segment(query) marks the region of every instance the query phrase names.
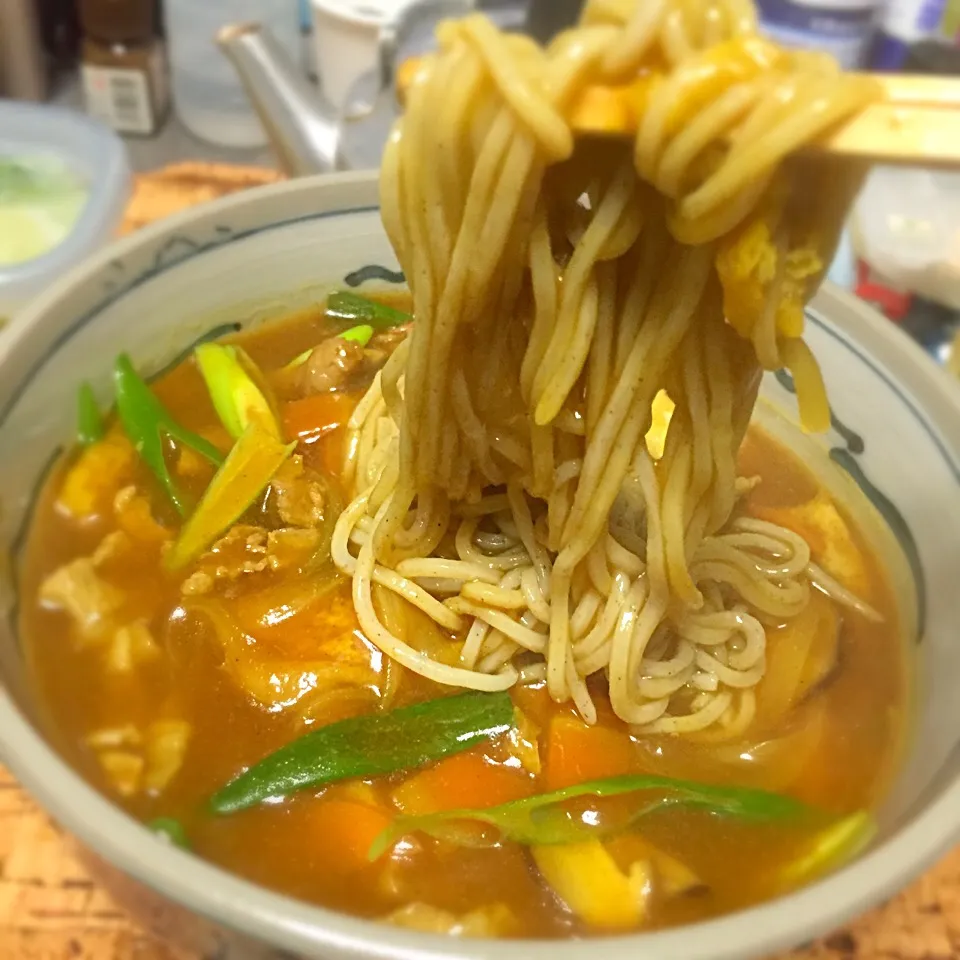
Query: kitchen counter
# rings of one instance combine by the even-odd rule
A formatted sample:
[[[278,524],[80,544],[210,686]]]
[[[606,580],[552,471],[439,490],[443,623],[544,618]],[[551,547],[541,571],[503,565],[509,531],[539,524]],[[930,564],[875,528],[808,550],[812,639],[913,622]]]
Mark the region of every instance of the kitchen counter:
[[[124,141],[128,149],[131,166],[135,173],[141,173],[186,160],[216,163],[227,163],[245,166],[276,167],[276,158],[269,147],[246,149],[232,148],[211,144],[197,138],[187,130],[171,110],[161,130],[153,137],[124,136]],[[75,74],[60,82],[50,101],[58,105],[83,110],[83,97],[79,79]]]

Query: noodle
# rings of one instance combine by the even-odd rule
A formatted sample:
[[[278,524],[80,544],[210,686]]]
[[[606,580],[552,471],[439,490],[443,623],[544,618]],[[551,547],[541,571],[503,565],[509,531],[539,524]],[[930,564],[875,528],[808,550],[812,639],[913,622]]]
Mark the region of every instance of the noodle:
[[[384,224],[411,288],[416,324],[351,416],[344,476],[355,497],[336,525],[333,560],[353,581],[353,600],[364,632],[388,657],[439,683],[491,691],[543,677],[554,700],[572,700],[588,723],[597,718],[587,677],[603,671],[615,713],[639,731],[736,736],[750,723],[765,664],[765,623],[783,623],[805,609],[811,582],[863,613],[871,610],[814,566],[803,538],[774,525],[737,516],[736,456],[748,425],[763,369],[791,369],[805,427],[820,429],[830,420],[821,377],[802,336],[803,306],[821,277],[858,177],[789,156],[875,95],[870,83],[843,75],[822,56],[786,52],[760,38],[747,0],[593,0],[580,23],[542,51],[525,38],[503,35],[480,15],[440,25],[439,51],[419,70],[384,157],[380,187]],[[635,143],[575,139],[566,117],[585,88],[597,82],[632,84],[641,108]],[[393,633],[376,613],[373,584],[414,605],[459,640],[459,664],[440,662]],[[661,396],[673,405],[662,451],[645,443]],[[804,201],[812,189],[830,198],[822,215]]]

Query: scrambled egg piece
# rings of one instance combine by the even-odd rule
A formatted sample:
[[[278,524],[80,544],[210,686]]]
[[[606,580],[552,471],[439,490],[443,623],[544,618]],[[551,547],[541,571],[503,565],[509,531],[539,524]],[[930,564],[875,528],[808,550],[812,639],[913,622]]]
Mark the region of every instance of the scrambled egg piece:
[[[760,215],[749,219],[729,237],[724,240],[716,257],[716,268],[723,288],[725,313],[728,320],[741,336],[749,339],[755,324],[763,312],[766,298],[776,277],[778,252],[774,241],[769,216]],[[804,306],[811,283],[822,273],[824,266],[815,237],[810,236],[780,255],[784,257],[783,272],[776,310],[776,327],[781,336],[794,338],[802,335],[804,322]]]
[[[813,285],[823,272],[825,264],[820,252],[823,248],[822,237],[815,224],[797,224],[797,211],[788,211],[790,182],[782,176],[776,179],[766,191],[765,198],[753,213],[721,241],[715,263],[723,291],[725,315],[728,321],[743,337],[750,339],[755,326],[763,314],[768,297],[773,293],[776,298],[776,329],[780,337],[795,338],[802,336],[804,321],[804,306]],[[779,285],[772,291],[775,282]]]
[[[543,878],[570,910],[589,925],[611,929],[628,929],[635,926],[644,918],[651,887],[650,864],[644,861],[635,862],[626,873],[621,870],[605,847],[596,839],[577,843],[531,846],[530,852]]]
[[[119,795],[129,798],[142,791],[154,795],[164,790],[179,772],[185,758],[192,732],[191,723],[180,719],[166,719],[155,721],[142,730],[132,724],[97,730],[87,736],[87,744],[94,751],[109,782]]]
[[[668,427],[675,407],[674,403],[667,393],[661,389],[656,395],[651,406],[652,419],[651,424],[645,438],[646,445],[649,453],[655,460],[659,460],[663,455]]]
[[[759,518],[785,527],[801,535],[809,544],[813,560],[845,587],[864,599],[869,595],[869,579],[863,555],[854,542],[848,525],[833,503],[821,492],[812,499],[797,506],[778,508],[759,507],[754,511]]]
[[[137,459],[136,451],[128,439],[118,428],[114,428],[101,440],[84,449],[65,476],[57,501],[59,507],[73,517],[80,520],[109,511],[116,490],[132,479]]]
[[[39,588],[39,598],[42,605],[48,609],[61,610],[70,616],[74,625],[74,639],[78,646],[96,642],[106,637],[104,631],[110,619],[121,607],[124,599],[122,592],[99,575],[90,557],[80,557],[59,568],[45,579]]]

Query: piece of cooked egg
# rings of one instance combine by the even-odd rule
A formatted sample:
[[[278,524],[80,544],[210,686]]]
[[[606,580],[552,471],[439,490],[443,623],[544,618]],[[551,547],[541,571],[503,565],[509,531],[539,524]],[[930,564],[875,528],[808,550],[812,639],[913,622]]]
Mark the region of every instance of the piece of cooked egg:
[[[780,508],[762,507],[756,509],[756,515],[761,519],[786,527],[803,537],[810,547],[813,560],[842,585],[862,598],[870,594],[870,583],[865,558],[853,540],[849,526],[832,501],[822,493],[818,493],[815,497],[800,505]]]
[[[651,405],[651,412],[652,416],[651,425],[646,435],[645,440],[648,451],[653,458],[659,460],[663,455],[668,427],[676,405],[665,391],[660,390],[655,397]]]

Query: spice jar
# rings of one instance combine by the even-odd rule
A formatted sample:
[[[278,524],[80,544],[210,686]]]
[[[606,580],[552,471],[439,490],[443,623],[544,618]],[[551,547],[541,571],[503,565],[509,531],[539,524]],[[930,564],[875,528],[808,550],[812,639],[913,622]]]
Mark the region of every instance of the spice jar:
[[[147,135],[155,133],[165,118],[169,103],[166,56],[162,40],[157,35],[156,5],[153,0],[81,0],[79,9],[81,26],[84,34],[81,52],[83,85],[88,113],[123,133]]]

